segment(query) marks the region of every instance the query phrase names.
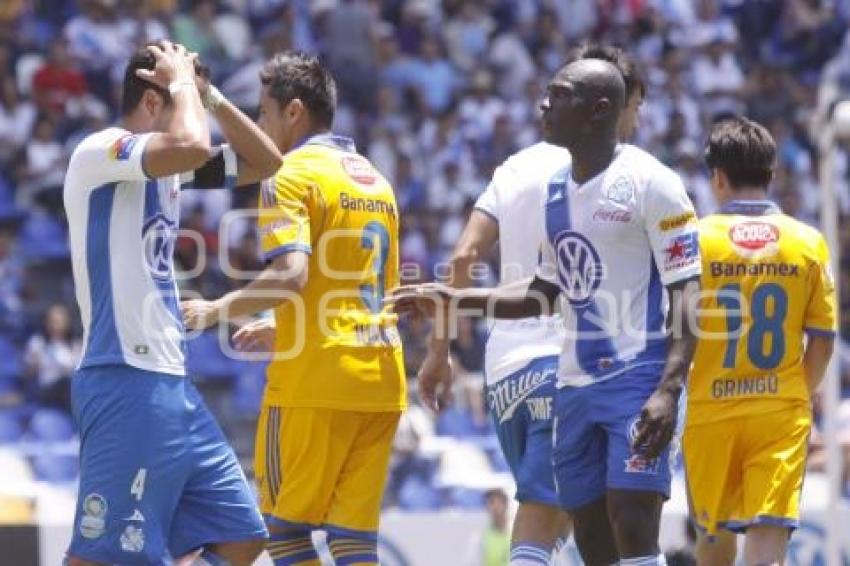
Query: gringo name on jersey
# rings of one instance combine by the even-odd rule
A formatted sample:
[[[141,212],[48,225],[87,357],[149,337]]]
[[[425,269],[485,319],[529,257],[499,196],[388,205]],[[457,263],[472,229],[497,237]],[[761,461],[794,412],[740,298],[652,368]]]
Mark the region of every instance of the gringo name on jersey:
[[[393,204],[379,199],[366,198],[362,197],[354,197],[345,192],[341,192],[339,199],[340,207],[345,210],[368,212],[375,212],[395,216],[396,212]]]
[[[799,265],[795,264],[766,262],[762,263],[743,263],[721,262],[710,262],[710,276],[717,277],[769,276],[776,277],[795,277],[799,276]]]
[[[746,396],[756,396],[777,395],[779,392],[779,380],[777,374],[769,374],[753,377],[748,377],[733,379],[717,379],[712,382],[712,398],[719,399]]]

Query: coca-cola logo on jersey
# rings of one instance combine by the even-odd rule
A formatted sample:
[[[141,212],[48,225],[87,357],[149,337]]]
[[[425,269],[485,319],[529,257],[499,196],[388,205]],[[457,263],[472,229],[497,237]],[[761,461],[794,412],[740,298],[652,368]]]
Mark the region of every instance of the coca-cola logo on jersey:
[[[750,221],[734,224],[729,231],[729,236],[734,245],[746,251],[754,252],[768,249],[773,244],[777,243],[780,237],[780,230],[775,226],[766,222]]]

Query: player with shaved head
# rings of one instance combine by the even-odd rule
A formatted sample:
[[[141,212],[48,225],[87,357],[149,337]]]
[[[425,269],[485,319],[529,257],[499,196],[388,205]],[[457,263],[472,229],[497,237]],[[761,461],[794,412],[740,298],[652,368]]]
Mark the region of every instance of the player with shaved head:
[[[696,342],[691,330],[701,269],[694,211],[679,177],[646,152],[618,141],[618,125],[626,104],[626,84],[616,66],[601,60],[579,60],[561,68],[550,82],[542,105],[545,140],[569,150],[572,159],[549,179],[539,222],[542,253],[537,272],[526,289],[456,289],[436,283],[397,289],[389,299],[399,313],[420,312],[453,316],[477,310],[495,318],[518,319],[549,314],[560,305],[566,335],[558,360],[553,459],[559,503],[573,517],[576,541],[585,564],[664,565],[658,542],[661,508],[670,491],[670,466],[678,440],[680,398]]]

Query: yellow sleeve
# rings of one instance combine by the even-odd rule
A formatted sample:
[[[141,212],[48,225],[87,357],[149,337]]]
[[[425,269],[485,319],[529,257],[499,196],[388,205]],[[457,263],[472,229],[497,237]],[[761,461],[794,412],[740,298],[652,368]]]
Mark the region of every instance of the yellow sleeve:
[[[835,335],[837,328],[837,305],[834,282],[830,261],[830,255],[824,239],[820,235],[816,254],[817,264],[813,267],[809,279],[809,300],[806,311],[805,322],[805,329],[808,334],[826,334]]]
[[[269,184],[262,188],[261,203],[261,211],[259,217],[259,228],[261,252],[264,261],[270,261],[280,255],[295,251],[303,252],[308,254],[312,253],[310,218],[311,194],[309,182],[294,171],[289,169],[284,165]]]

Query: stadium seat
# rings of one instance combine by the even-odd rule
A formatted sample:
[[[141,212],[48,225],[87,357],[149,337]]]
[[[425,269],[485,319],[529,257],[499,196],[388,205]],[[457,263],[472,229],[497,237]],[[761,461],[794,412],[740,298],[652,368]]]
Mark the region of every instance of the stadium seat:
[[[78,475],[79,469],[78,457],[73,454],[56,454],[50,451],[45,451],[36,455],[33,459],[33,469],[37,479],[54,483],[70,482],[76,479]]]
[[[23,429],[20,420],[13,414],[5,409],[0,412],[0,444],[15,443],[22,437]]]
[[[440,507],[442,498],[440,492],[429,484],[425,483],[418,478],[412,477],[406,481],[399,491],[399,505],[402,509],[412,511],[424,511],[437,509]]]
[[[22,254],[29,259],[41,260],[48,259],[59,259],[68,257],[70,253],[66,234],[59,222],[48,214],[44,212],[32,212],[22,226],[19,237]]]
[[[450,493],[450,505],[463,509],[482,509],[485,505],[485,495],[483,490],[463,488],[453,488]]]
[[[43,409],[38,410],[33,416],[29,424],[28,432],[32,440],[47,442],[61,442],[71,440],[74,435],[73,424],[69,416],[63,412],[55,409]]]
[[[453,406],[444,411],[438,416],[435,428],[436,434],[441,436],[462,437],[476,436],[478,432],[477,428],[470,413],[459,409]]]

